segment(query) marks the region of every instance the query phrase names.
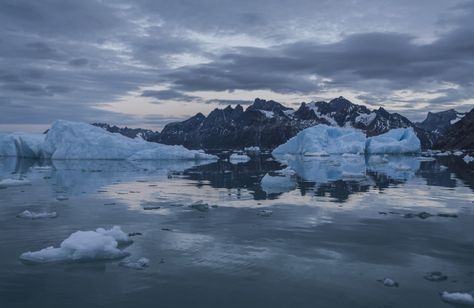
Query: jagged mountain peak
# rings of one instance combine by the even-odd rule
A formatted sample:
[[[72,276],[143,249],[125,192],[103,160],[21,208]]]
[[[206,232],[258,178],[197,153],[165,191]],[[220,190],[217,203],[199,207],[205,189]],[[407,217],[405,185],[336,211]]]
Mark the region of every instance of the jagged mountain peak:
[[[303,129],[314,125],[323,124],[342,127],[353,127],[364,131],[367,135],[372,136],[384,133],[393,128],[408,127],[414,127],[422,143],[425,148],[433,144],[430,133],[418,127],[406,118],[397,113],[390,113],[382,107],[375,110],[371,110],[365,106],[356,104],[341,96],[328,102],[320,101],[307,103],[302,102],[297,110],[287,107],[276,101],[257,98],[245,111],[240,105],[234,107],[228,106],[223,109],[215,109],[206,117],[202,116],[190,122],[169,123],[162,131],[162,142],[169,144],[181,144],[191,148],[239,148],[256,145],[265,148],[272,148],[284,142]]]

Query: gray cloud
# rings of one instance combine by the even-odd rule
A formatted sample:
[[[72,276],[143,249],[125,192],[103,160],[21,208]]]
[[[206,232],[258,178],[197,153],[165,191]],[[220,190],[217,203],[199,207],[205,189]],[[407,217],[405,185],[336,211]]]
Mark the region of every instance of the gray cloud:
[[[195,1],[147,0],[106,2],[95,0],[74,1],[64,0],[29,1],[25,0],[5,0],[0,2],[0,75],[1,105],[0,122],[5,123],[48,123],[57,118],[63,118],[88,121],[92,119],[130,122],[138,119],[97,109],[97,104],[114,101],[132,91],[139,91],[144,87],[170,85],[168,90],[143,92],[141,96],[155,99],[197,103],[246,103],[239,100],[203,100],[188,92],[200,91],[268,90],[288,94],[314,95],[334,90],[345,90],[365,93],[359,97],[387,103],[398,102],[389,95],[394,90],[409,90],[415,92],[434,92],[441,97],[420,99],[436,109],[473,97],[474,39],[474,1],[409,0],[393,1],[383,0],[353,1],[299,0],[221,1],[217,4],[212,0]],[[416,114],[416,101],[407,101],[407,111]],[[452,85],[450,89],[434,87],[445,83]],[[204,64],[194,64],[196,59],[205,59]]]
[[[197,99],[199,98],[195,96],[187,95],[178,91],[172,90],[146,90],[140,95],[143,97],[151,97],[160,100],[164,100],[183,101],[187,102],[192,101]]]

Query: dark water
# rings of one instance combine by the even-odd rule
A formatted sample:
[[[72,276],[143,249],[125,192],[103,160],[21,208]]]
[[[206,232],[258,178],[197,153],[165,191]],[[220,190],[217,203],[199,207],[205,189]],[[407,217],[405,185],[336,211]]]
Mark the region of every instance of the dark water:
[[[107,161],[56,161],[52,163],[10,159],[0,159],[0,179],[28,179],[30,186],[0,188],[0,307],[337,307],[451,307],[440,300],[439,291],[474,291],[474,170],[457,157],[445,157],[432,161],[421,161],[414,157],[379,157],[371,158],[337,157],[289,160],[285,162],[297,173],[292,175],[278,173],[284,166],[266,156],[259,156],[246,163],[237,164],[221,161],[207,164]],[[58,245],[76,230],[91,230],[119,225],[125,232],[141,232],[125,250],[131,253],[129,259],[150,258],[150,267],[140,271],[117,266],[121,260],[30,265],[22,263],[18,257],[21,253]],[[15,218],[23,210],[57,212],[58,218],[30,220]],[[436,283],[422,277],[433,271],[440,271],[449,277]],[[399,287],[386,287],[378,280],[389,278],[399,282]],[[190,208],[189,204],[202,199],[209,207]],[[160,209],[144,210],[143,206],[158,201]]]

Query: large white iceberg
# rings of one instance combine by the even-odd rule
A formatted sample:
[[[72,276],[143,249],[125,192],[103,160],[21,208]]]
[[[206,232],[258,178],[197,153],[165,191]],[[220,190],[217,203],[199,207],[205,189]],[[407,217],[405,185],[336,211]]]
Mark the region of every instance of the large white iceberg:
[[[396,129],[393,129],[383,134],[373,137],[367,138],[366,149],[366,153],[373,154],[378,154],[382,153],[387,154],[400,154],[417,153],[421,151],[421,146],[420,141],[414,132],[413,128],[400,128]]]
[[[48,247],[38,251],[30,252],[26,252],[20,255],[20,259],[27,262],[36,263],[64,262],[71,261],[79,261],[102,260],[123,258],[130,254],[118,248],[119,244],[124,244],[132,242],[127,234],[122,231],[117,225],[112,228],[108,230],[100,228],[95,231],[78,231],[73,233],[66,239],[62,242],[58,248]]]
[[[333,154],[345,154],[350,153],[354,154],[373,153],[403,154],[420,152],[421,148],[420,141],[412,128],[405,128],[393,129],[382,135],[367,138],[362,131],[352,128],[333,127],[325,125],[318,125],[304,129],[295,136],[275,149],[271,154],[278,155],[286,155],[323,156]]]
[[[277,147],[271,154],[282,154],[305,155],[309,156],[314,155],[350,153],[364,153],[366,139],[365,134],[361,131],[349,128],[332,127],[325,125],[317,125],[303,130],[283,144]]]
[[[42,157],[54,159],[94,159],[121,160],[125,159],[136,160],[200,160],[217,159],[217,157],[200,151],[189,150],[181,146],[173,146],[144,141],[139,138],[132,139],[121,135],[108,132],[101,128],[85,123],[58,120],[53,123],[46,135],[40,134],[12,134],[0,136],[0,156],[37,157]]]

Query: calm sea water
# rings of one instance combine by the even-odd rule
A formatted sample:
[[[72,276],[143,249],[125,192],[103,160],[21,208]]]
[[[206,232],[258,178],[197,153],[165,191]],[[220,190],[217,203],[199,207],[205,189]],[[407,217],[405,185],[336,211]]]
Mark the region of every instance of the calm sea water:
[[[286,162],[297,174],[277,172],[286,166],[262,154],[245,163],[235,164],[222,161],[199,165],[187,162],[179,163],[104,161],[66,161],[44,162],[10,159],[0,159],[0,179],[27,179],[32,185],[0,188],[0,307],[353,307],[449,307],[439,296],[440,291],[474,291],[474,170],[457,157],[445,157],[423,162],[415,157],[335,157],[294,159]],[[92,230],[118,225],[126,232],[141,232],[126,249],[134,260],[143,257],[150,259],[150,267],[140,271],[118,266],[119,260],[74,263],[24,264],[18,259],[21,253],[58,245],[76,230]],[[57,218],[29,220],[15,217],[24,210],[59,213]],[[442,281],[428,281],[423,276],[432,271],[440,271],[449,278]],[[399,287],[386,287],[381,282],[386,277],[398,282]],[[150,204],[161,208],[145,211]],[[201,199],[201,206],[188,206]]]

